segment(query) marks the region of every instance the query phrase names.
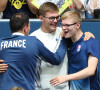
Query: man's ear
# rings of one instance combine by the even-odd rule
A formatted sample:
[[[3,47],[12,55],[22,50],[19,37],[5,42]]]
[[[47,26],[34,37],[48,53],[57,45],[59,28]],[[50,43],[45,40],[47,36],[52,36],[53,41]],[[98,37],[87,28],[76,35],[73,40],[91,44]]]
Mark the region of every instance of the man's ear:
[[[27,26],[25,25],[23,29],[25,34],[27,33]]]
[[[43,21],[43,16],[40,15],[39,18],[41,21],[42,23]]]
[[[81,25],[81,22],[78,22],[77,25],[78,30],[79,29]]]

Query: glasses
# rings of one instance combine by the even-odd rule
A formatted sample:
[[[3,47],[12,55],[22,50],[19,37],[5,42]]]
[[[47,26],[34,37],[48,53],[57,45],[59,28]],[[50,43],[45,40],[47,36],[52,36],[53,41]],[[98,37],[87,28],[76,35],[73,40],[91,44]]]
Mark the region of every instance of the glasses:
[[[73,25],[77,24],[77,21],[76,23],[70,24],[61,24],[61,27],[63,27],[67,28]]]
[[[47,17],[43,16],[44,18],[48,18],[50,22],[51,21],[54,21],[56,18],[56,20],[60,20],[60,16],[54,17]]]

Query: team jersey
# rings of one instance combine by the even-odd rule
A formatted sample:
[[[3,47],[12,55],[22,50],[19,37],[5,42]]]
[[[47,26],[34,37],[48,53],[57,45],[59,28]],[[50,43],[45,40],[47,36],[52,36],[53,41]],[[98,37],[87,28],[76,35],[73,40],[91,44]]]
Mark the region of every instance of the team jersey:
[[[68,63],[67,52],[66,50],[66,54],[64,58],[64,59],[61,64],[57,66],[58,65],[53,65],[43,61],[45,61],[45,60],[44,58],[40,58],[42,59],[41,64],[40,78],[41,80],[41,90],[69,90],[68,82],[66,82],[56,87],[54,87],[51,85],[50,84],[50,80],[55,77],[58,76],[63,76],[67,74],[68,72],[68,67],[67,69],[68,65],[67,65]],[[57,28],[54,32],[50,33],[46,33],[41,30],[41,28],[37,30],[32,33],[31,32],[31,36],[36,36],[36,38],[38,38],[45,46],[47,48],[51,51],[53,52],[57,52],[56,51],[58,48],[60,44],[61,40],[61,34],[60,36],[61,32],[61,28],[57,27]]]
[[[70,41],[68,47],[68,62],[69,74],[72,74],[77,72],[87,67],[88,65],[88,58],[89,54],[93,54],[91,55],[97,58],[98,58],[98,44],[96,40],[92,38],[91,38],[87,41],[85,41],[83,40],[84,36],[84,34],[78,41],[74,42],[74,43]],[[70,81],[70,90],[100,90],[100,87],[98,85],[98,78],[97,80],[98,76],[97,71],[96,69],[95,75],[88,78],[83,79],[79,80]]]
[[[0,90],[10,90],[10,88],[15,87],[15,86],[24,88],[26,90],[36,90],[35,87],[35,83],[40,82],[38,81],[37,81],[39,77],[38,76],[38,63],[40,63],[39,59],[38,59],[41,55],[44,58],[46,58],[46,61],[50,63],[55,65],[59,65],[64,57],[66,52],[66,44],[62,39],[62,43],[61,43],[57,52],[53,53],[48,50],[36,37],[32,36],[27,36],[13,35],[13,36],[9,38],[5,38],[0,40],[0,59],[3,59],[5,64],[8,64],[8,69],[5,73],[1,74],[0,75]]]

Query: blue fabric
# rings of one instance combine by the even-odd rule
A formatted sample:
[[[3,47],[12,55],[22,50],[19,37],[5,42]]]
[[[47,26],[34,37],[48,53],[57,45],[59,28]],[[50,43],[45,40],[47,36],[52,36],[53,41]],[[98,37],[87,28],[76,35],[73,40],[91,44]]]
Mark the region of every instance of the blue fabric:
[[[85,18],[87,18],[92,19],[94,17],[90,14],[89,13],[86,9],[85,14]]]
[[[21,87],[25,89],[26,90],[35,90],[35,83],[40,81],[35,81],[40,79],[37,78],[41,78],[38,75],[38,71],[40,71],[36,68],[38,68],[38,60],[39,56],[41,56],[46,59],[49,63],[56,65],[60,64],[64,57],[66,52],[67,47],[66,46],[66,42],[65,42],[62,40],[59,48],[56,53],[53,53],[48,50],[36,37],[30,36],[11,36],[13,37],[2,39],[0,41],[0,59],[3,59],[4,61],[4,63],[8,64],[8,69],[5,73],[1,74],[0,75],[0,90],[11,90],[9,89],[15,86]]]
[[[84,34],[78,41],[74,43],[70,41],[69,43],[68,50],[68,62],[69,74],[75,73],[87,67],[88,65],[88,58],[89,54],[92,54],[93,56],[98,58],[99,54],[98,56],[98,44],[96,40],[92,38],[91,38],[87,41],[85,41],[83,40],[84,36]],[[72,88],[72,90],[100,90],[100,87],[98,86],[97,79],[97,71],[96,74],[90,78],[83,79],[79,80],[70,81],[70,88]],[[96,88],[98,89],[93,89]]]

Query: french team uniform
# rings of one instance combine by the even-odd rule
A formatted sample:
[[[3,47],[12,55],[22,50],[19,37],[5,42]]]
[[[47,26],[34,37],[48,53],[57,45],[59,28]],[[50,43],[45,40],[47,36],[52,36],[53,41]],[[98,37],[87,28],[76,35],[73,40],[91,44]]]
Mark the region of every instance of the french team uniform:
[[[98,43],[95,39],[91,38],[87,41],[85,41],[83,40],[84,36],[84,33],[83,35],[78,41],[74,42],[74,43],[70,41],[68,47],[68,62],[69,74],[72,74],[77,72],[87,67],[88,65],[88,58],[89,54],[90,54],[95,57],[98,58],[98,51],[99,53]],[[100,90],[100,88],[98,84],[98,76],[97,71],[96,69],[95,75],[88,78],[83,79],[79,80],[70,81],[70,90]]]
[[[10,88],[15,87],[15,86],[24,88],[26,90],[36,90],[35,88],[35,84],[39,82],[40,82],[38,78],[41,78],[37,75],[39,74],[38,70],[39,68],[39,64],[40,62],[38,58],[41,56],[46,59],[49,63],[56,65],[60,64],[64,57],[67,49],[66,44],[62,39],[62,41],[58,50],[54,53],[50,52],[36,37],[32,36],[28,36],[16,35],[17,34],[13,35],[11,36],[13,37],[1,39],[0,42],[0,59],[3,59],[5,64],[8,64],[8,70],[4,73],[0,74],[0,90],[10,90]],[[40,90],[42,89],[37,89]]]

